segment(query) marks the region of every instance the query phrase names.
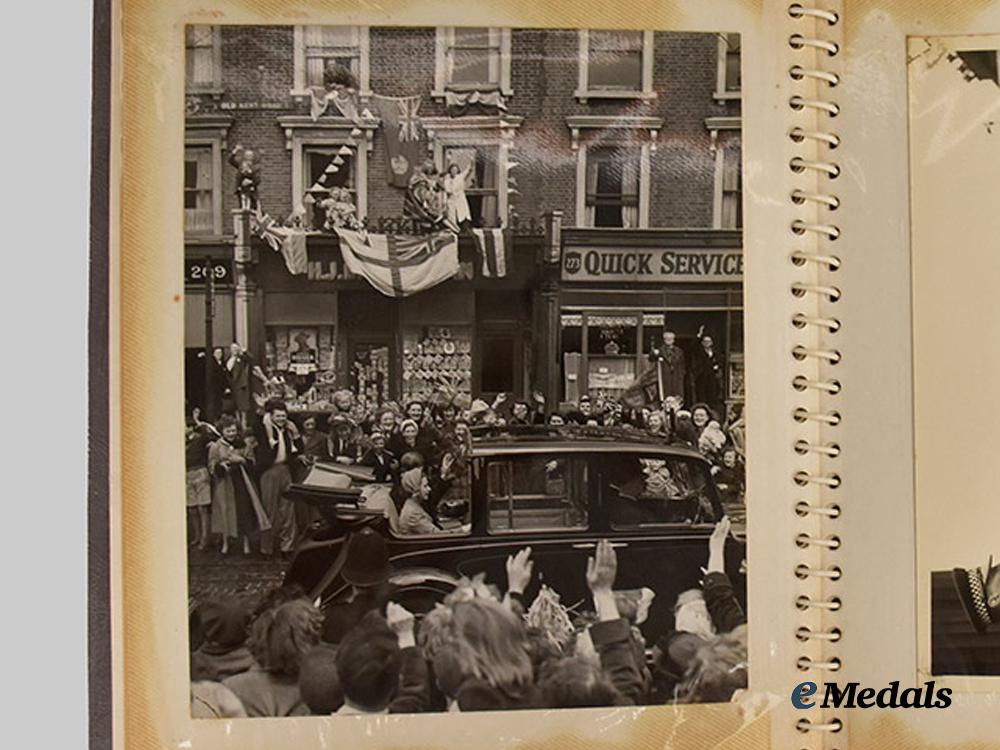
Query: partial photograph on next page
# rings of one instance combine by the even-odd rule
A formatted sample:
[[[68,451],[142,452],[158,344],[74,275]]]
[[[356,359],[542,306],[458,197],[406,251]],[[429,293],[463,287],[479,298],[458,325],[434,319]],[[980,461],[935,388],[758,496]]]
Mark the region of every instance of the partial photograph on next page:
[[[1000,273],[1000,36],[911,38],[909,45],[912,214],[917,565],[920,671],[927,676],[969,678],[1000,677],[1000,464],[996,457],[1000,403],[997,376],[1000,371],[1000,335],[988,322],[995,318]],[[977,681],[959,680],[956,685],[975,686]]]

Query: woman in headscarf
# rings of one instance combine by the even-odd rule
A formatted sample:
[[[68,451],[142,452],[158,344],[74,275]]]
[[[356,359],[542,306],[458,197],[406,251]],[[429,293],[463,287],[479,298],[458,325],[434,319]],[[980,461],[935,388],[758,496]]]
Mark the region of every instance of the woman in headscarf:
[[[401,475],[400,482],[402,493],[405,499],[399,515],[399,530],[402,535],[418,535],[443,533],[442,529],[436,524],[432,516],[424,509],[424,504],[430,497],[431,486],[422,467],[416,467],[406,471]]]

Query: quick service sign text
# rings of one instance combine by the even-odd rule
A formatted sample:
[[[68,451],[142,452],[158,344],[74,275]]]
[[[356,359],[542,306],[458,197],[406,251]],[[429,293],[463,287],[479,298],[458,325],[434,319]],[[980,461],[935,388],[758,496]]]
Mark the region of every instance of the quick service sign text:
[[[656,282],[661,281],[740,281],[744,270],[742,252],[737,249],[716,250],[656,249],[590,248],[567,248],[563,254],[562,279],[568,281]]]

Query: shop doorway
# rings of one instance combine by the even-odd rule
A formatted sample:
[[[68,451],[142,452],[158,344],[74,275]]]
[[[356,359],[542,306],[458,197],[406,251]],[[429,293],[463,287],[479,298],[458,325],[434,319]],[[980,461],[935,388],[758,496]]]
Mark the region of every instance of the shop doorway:
[[[524,396],[523,363],[523,354],[520,335],[513,333],[508,326],[505,331],[495,330],[481,330],[477,340],[479,372],[476,380],[478,385],[475,395],[491,402],[499,393],[511,394],[519,398]]]
[[[393,399],[392,381],[394,356],[391,336],[356,339],[350,342],[348,348],[349,386],[358,404],[367,409],[381,405]]]

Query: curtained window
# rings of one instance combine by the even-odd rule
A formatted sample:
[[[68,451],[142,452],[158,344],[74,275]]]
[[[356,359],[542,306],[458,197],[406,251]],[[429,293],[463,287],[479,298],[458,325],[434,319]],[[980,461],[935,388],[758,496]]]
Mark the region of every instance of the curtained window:
[[[638,228],[639,221],[640,149],[636,147],[599,147],[587,150],[586,177],[586,225],[593,227],[609,227]]]
[[[589,34],[588,65],[588,89],[594,91],[641,91],[643,87],[643,60],[644,36],[642,31],[613,31],[591,30]]]
[[[187,146],[185,151],[184,188],[185,228],[186,234],[212,234],[214,230],[214,175],[213,150],[211,146]]]
[[[501,34],[499,29],[479,27],[477,28],[451,28],[446,30],[446,55],[447,85],[457,87],[499,87],[501,83]]]
[[[742,227],[742,188],[741,165],[741,153],[738,145],[727,145],[724,150],[722,174],[721,199],[721,227],[730,229]]]
[[[361,65],[362,59],[361,28],[356,26],[304,26],[302,32],[305,75],[305,86],[310,87],[324,87],[323,74],[327,67],[332,64],[340,65],[351,72],[360,86],[361,80]]]
[[[501,225],[498,208],[498,165],[499,147],[486,145],[446,146],[443,151],[443,162],[442,169],[446,170],[451,163],[457,164],[463,171],[469,167],[466,188],[466,196],[468,201],[473,227],[496,227]]]
[[[185,59],[186,69],[186,84],[189,90],[212,89],[221,85],[221,43],[219,27],[207,25],[190,25],[185,27],[186,53]]]

